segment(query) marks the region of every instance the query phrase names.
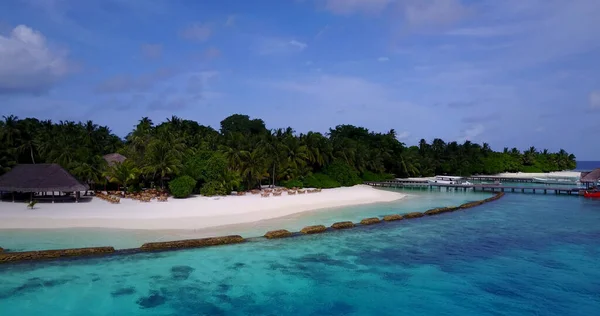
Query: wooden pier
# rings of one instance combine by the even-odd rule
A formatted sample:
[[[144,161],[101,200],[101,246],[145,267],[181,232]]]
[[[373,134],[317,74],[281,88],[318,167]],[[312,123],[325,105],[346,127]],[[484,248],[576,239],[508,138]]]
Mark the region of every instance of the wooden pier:
[[[582,189],[573,188],[542,186],[537,187],[533,186],[526,187],[518,186],[513,186],[486,184],[473,184],[469,185],[457,184],[438,184],[428,183],[427,180],[389,180],[391,181],[377,182],[365,182],[365,184],[376,187],[391,188],[407,188],[430,189],[438,189],[442,188],[466,191],[470,189],[474,191],[491,192],[531,193],[535,194],[540,193],[545,194],[552,193],[557,195],[562,194],[579,196]]]
[[[524,183],[534,183],[534,179],[532,178],[524,178],[514,177],[516,178],[510,177],[503,177],[483,176],[472,176],[468,177],[464,177],[464,179],[471,181],[489,181],[493,182],[498,181],[503,182]]]

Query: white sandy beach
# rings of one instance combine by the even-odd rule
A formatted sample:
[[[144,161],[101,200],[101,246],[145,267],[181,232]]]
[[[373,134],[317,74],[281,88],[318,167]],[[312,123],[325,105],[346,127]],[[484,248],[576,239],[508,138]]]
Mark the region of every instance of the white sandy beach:
[[[392,201],[404,198],[406,194],[375,189],[364,185],[324,190],[318,193],[288,196],[284,193],[281,197],[262,198],[258,195],[215,197],[210,198],[199,196],[183,199],[171,199],[167,202],[142,202],[122,198],[120,204],[111,204],[96,197],[89,202],[73,203],[40,203],[32,210],[27,208],[25,203],[0,202],[0,229],[33,229],[93,227],[100,228],[145,229],[198,229],[226,225],[246,223],[285,216],[297,213],[316,210]]]

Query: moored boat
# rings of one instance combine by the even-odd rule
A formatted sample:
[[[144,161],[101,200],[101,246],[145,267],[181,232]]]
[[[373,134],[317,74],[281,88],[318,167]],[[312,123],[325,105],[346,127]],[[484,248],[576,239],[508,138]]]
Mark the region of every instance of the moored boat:
[[[600,198],[600,191],[585,191],[584,193],[584,197],[591,198]]]
[[[464,185],[469,186],[467,185],[472,185],[472,183],[459,176],[436,176],[435,179],[429,180],[428,179],[428,183],[433,184],[441,184],[460,185]]]

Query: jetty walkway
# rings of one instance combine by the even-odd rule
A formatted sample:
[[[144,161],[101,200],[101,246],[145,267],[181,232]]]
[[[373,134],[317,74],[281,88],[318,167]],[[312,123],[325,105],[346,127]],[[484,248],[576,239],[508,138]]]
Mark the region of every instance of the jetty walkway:
[[[555,186],[529,186],[507,185],[485,184],[472,184],[468,185],[460,184],[448,184],[430,183],[426,180],[416,179],[397,179],[395,180],[391,180],[379,182],[368,181],[363,183],[374,187],[393,188],[435,189],[443,188],[457,190],[469,190],[487,192],[501,192],[524,193],[540,193],[545,194],[552,193],[557,195],[561,194],[578,196],[583,194],[584,189]],[[494,178],[486,177],[486,179],[493,179],[487,181],[502,181],[503,178]],[[466,178],[470,180],[474,178]],[[526,183],[524,180],[522,183]]]

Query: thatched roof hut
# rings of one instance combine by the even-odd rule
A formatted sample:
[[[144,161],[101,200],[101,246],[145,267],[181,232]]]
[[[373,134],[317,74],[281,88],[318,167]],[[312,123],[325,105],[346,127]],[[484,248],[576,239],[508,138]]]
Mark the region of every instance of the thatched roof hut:
[[[0,191],[9,192],[52,192],[56,191],[61,192],[75,192],[89,190],[88,186],[80,182],[67,171],[57,164],[21,164],[16,166],[8,172],[0,177]]]
[[[581,175],[580,182],[585,183],[595,183],[599,181],[600,179],[600,168],[598,168],[590,172],[582,172]]]
[[[116,163],[122,163],[128,158],[118,153],[112,153],[103,156],[104,160],[108,163],[109,166],[113,166]]]

